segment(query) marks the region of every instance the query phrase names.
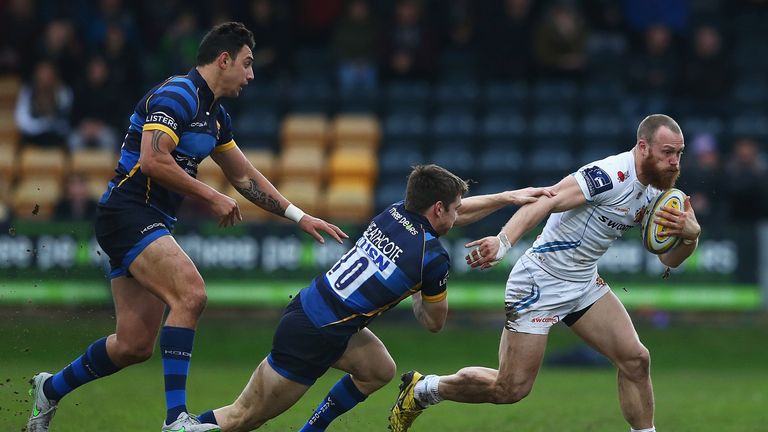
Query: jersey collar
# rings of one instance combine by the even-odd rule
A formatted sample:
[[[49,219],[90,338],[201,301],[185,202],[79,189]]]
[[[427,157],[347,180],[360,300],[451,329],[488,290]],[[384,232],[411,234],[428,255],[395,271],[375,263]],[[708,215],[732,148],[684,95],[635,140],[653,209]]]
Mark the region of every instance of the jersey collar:
[[[198,95],[201,107],[206,109],[206,111],[214,111],[215,105],[215,96],[205,80],[195,67],[194,67],[189,71],[188,76],[198,89]]]
[[[424,228],[424,230],[436,237],[440,237],[439,236],[432,226],[428,219],[424,216],[420,214],[408,211],[405,207],[404,202],[400,203],[401,212],[407,213],[412,223],[420,225]]]

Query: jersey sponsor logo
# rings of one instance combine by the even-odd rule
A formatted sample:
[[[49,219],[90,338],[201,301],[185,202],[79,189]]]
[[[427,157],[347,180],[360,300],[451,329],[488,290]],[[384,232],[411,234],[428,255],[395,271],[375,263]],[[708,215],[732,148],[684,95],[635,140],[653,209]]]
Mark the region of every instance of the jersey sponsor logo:
[[[414,236],[418,234],[418,231],[412,223],[406,218],[402,215],[393,207],[389,211],[390,215],[404,227],[407,232]]]
[[[180,167],[188,174],[192,176],[196,176],[199,163],[193,157],[187,156],[174,151],[173,154],[175,160]]]
[[[550,316],[538,317],[532,317],[530,320],[531,323],[536,324],[556,324],[560,321],[560,317],[556,315],[555,316],[548,317]]]
[[[161,222],[157,222],[152,224],[151,224],[144,228],[139,233],[144,234],[149,231],[156,228],[166,228],[165,224]]]
[[[629,171],[618,171],[617,175],[619,182],[623,182],[627,179],[629,178]]]
[[[207,127],[208,123],[207,121],[203,121],[201,122],[194,122],[190,123],[190,127],[193,128],[198,128]]]
[[[375,222],[371,222],[361,238],[361,241],[366,240],[385,257],[395,263],[396,263],[397,259],[404,250],[400,247],[382,231],[377,226]],[[370,256],[370,252],[366,251]]]
[[[620,231],[626,231],[632,228],[632,225],[627,225],[622,223],[616,222],[608,218],[607,216],[602,215],[598,217],[598,220],[606,224],[610,228]]]
[[[444,277],[439,284],[440,287],[442,287],[446,285],[448,281],[450,274],[448,270],[445,275]]]
[[[171,128],[174,132],[178,130],[178,125],[176,121],[172,117],[166,113],[161,111],[157,111],[148,115],[144,123],[158,123],[163,124]]]
[[[596,166],[584,169],[581,173],[585,180],[591,197],[593,197],[598,194],[611,190],[613,188],[613,184],[611,178],[604,170]]]

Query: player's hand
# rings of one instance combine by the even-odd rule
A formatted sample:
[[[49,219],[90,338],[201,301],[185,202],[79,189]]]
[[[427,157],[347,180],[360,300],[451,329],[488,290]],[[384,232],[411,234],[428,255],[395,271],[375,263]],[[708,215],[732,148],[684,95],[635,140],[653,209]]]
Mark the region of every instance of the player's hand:
[[[324,244],[325,240],[320,233],[321,230],[326,233],[336,240],[338,243],[342,244],[344,239],[349,239],[348,235],[336,226],[321,219],[312,216],[308,214],[305,214],[298,223],[299,227],[316,239],[319,243]]]
[[[504,192],[506,198],[511,204],[519,206],[535,202],[542,196],[549,197],[553,197],[557,194],[553,189],[542,187],[528,187],[526,188]]]
[[[228,227],[233,225],[237,222],[242,221],[242,217],[237,203],[234,199],[221,193],[218,193],[210,202],[211,208],[215,216],[219,221],[219,227]]]
[[[474,269],[476,268],[485,269],[489,268],[498,262],[496,258],[498,252],[500,248],[500,239],[496,236],[490,236],[466,244],[464,248],[470,248],[469,254],[465,256],[465,260],[470,267]]]
[[[683,211],[668,207],[663,208],[656,212],[656,217],[655,222],[664,227],[663,233],[669,235],[678,237],[689,240],[695,240],[700,236],[701,228],[696,218],[694,210],[690,203],[690,197],[686,196],[684,203],[684,207]]]

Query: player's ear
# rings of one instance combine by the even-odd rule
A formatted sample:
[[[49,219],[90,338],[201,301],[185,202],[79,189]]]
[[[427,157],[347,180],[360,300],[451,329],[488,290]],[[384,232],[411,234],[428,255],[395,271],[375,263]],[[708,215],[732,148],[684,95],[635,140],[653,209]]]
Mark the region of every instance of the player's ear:
[[[216,61],[219,67],[222,68],[226,68],[229,63],[230,63],[232,59],[227,51],[223,51],[225,52],[220,53]]]

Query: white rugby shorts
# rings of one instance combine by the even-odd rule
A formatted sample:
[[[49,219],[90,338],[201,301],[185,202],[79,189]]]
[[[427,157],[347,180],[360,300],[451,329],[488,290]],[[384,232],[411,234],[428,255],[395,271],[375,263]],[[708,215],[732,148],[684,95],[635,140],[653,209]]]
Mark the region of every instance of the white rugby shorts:
[[[505,295],[506,329],[515,332],[535,334],[547,334],[552,326],[563,320],[569,321],[568,315],[581,311],[594,303],[609,291],[610,287],[596,274],[588,282],[577,282],[560,279],[546,272],[527,256],[523,255],[517,262],[510,273],[506,286]]]

